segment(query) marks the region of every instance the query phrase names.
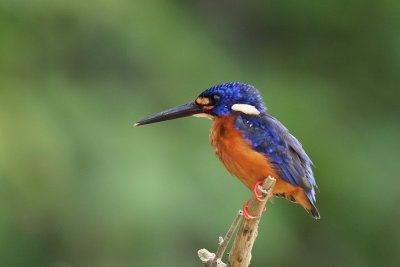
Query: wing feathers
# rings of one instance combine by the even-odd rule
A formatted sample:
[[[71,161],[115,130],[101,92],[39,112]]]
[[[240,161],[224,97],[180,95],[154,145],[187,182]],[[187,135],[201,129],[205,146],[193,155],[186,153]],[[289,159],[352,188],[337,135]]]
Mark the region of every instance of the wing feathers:
[[[277,120],[271,116],[266,114],[262,114],[258,116],[254,116],[243,114],[238,114],[235,121],[235,127],[242,132],[243,137],[247,139],[255,150],[265,154],[279,172],[282,178],[293,185],[299,186],[304,189],[311,201],[315,201],[315,191],[316,185],[311,166],[312,162],[297,139],[289,133],[287,129]]]

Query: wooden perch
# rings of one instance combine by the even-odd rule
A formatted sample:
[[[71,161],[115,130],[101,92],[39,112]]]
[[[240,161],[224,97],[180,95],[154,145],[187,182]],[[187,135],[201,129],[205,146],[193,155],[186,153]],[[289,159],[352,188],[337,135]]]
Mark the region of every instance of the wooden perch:
[[[239,210],[234,219],[229,229],[224,238],[220,237],[219,238],[219,247],[216,254],[210,252],[206,249],[202,249],[198,251],[198,255],[200,259],[205,267],[225,267],[226,265],[227,264],[223,263],[221,259],[229,243],[231,238],[239,223],[243,215],[243,211]]]
[[[271,193],[276,181],[275,178],[269,176],[264,180],[263,184],[258,187],[258,194],[263,196],[262,201],[257,201],[253,195],[250,201],[247,210],[249,214],[255,217],[254,219],[242,220],[242,222],[237,233],[229,255],[228,265],[222,262],[222,257],[231,238],[244,212],[239,211],[235,218],[224,239],[220,238],[221,242],[219,243],[219,247],[216,254],[212,253],[205,249],[198,250],[198,255],[200,259],[205,267],[245,267],[249,266],[251,258],[251,251],[257,235],[259,222],[266,203],[271,196]]]
[[[261,217],[263,211],[266,203],[271,196],[272,190],[275,185],[276,179],[269,176],[258,189],[259,193],[264,196],[263,200],[261,201],[256,200],[254,196],[251,199],[247,209],[250,215],[257,217],[249,220],[243,220],[238,231],[230,252],[229,257],[228,266],[235,267],[245,267],[249,266],[251,258],[251,254],[252,248],[258,233],[258,227]]]

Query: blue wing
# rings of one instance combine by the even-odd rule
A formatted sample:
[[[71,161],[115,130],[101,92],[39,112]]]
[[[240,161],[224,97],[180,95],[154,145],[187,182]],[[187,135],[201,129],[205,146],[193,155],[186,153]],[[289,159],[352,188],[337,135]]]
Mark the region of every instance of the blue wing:
[[[281,178],[293,185],[302,187],[311,201],[315,203],[315,190],[317,187],[311,167],[312,162],[302,147],[299,141],[275,118],[267,114],[262,114],[258,116],[254,116],[242,114],[238,114],[235,121],[235,128],[242,132],[243,137],[249,141],[255,150],[266,155],[271,162],[278,171]]]

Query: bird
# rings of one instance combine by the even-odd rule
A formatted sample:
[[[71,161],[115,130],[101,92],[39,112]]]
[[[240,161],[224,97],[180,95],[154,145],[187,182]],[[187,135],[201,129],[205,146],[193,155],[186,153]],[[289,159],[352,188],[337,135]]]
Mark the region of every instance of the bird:
[[[276,178],[276,183],[272,190],[273,196],[282,197],[301,206],[315,219],[320,219],[320,214],[316,206],[316,193],[318,189],[312,169],[313,163],[298,140],[293,136],[283,124],[267,112],[267,109],[258,90],[252,85],[240,82],[229,82],[210,87],[204,91],[193,101],[158,113],[135,123],[134,126],[138,126],[190,116],[207,118],[212,120],[210,135],[210,142],[220,160],[229,172],[238,178],[248,188],[253,191],[256,199],[261,200],[256,190],[265,178],[269,176]],[[255,218],[247,212],[248,200],[242,208],[246,219]]]

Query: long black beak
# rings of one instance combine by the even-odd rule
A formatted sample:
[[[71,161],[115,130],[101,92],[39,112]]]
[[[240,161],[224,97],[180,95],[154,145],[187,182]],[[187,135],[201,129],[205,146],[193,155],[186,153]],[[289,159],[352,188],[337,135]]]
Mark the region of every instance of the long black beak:
[[[185,104],[166,110],[161,112],[142,120],[135,123],[134,126],[138,126],[169,120],[189,116],[196,114],[202,113],[203,111],[200,105],[195,104],[197,103],[192,102],[190,103]]]

